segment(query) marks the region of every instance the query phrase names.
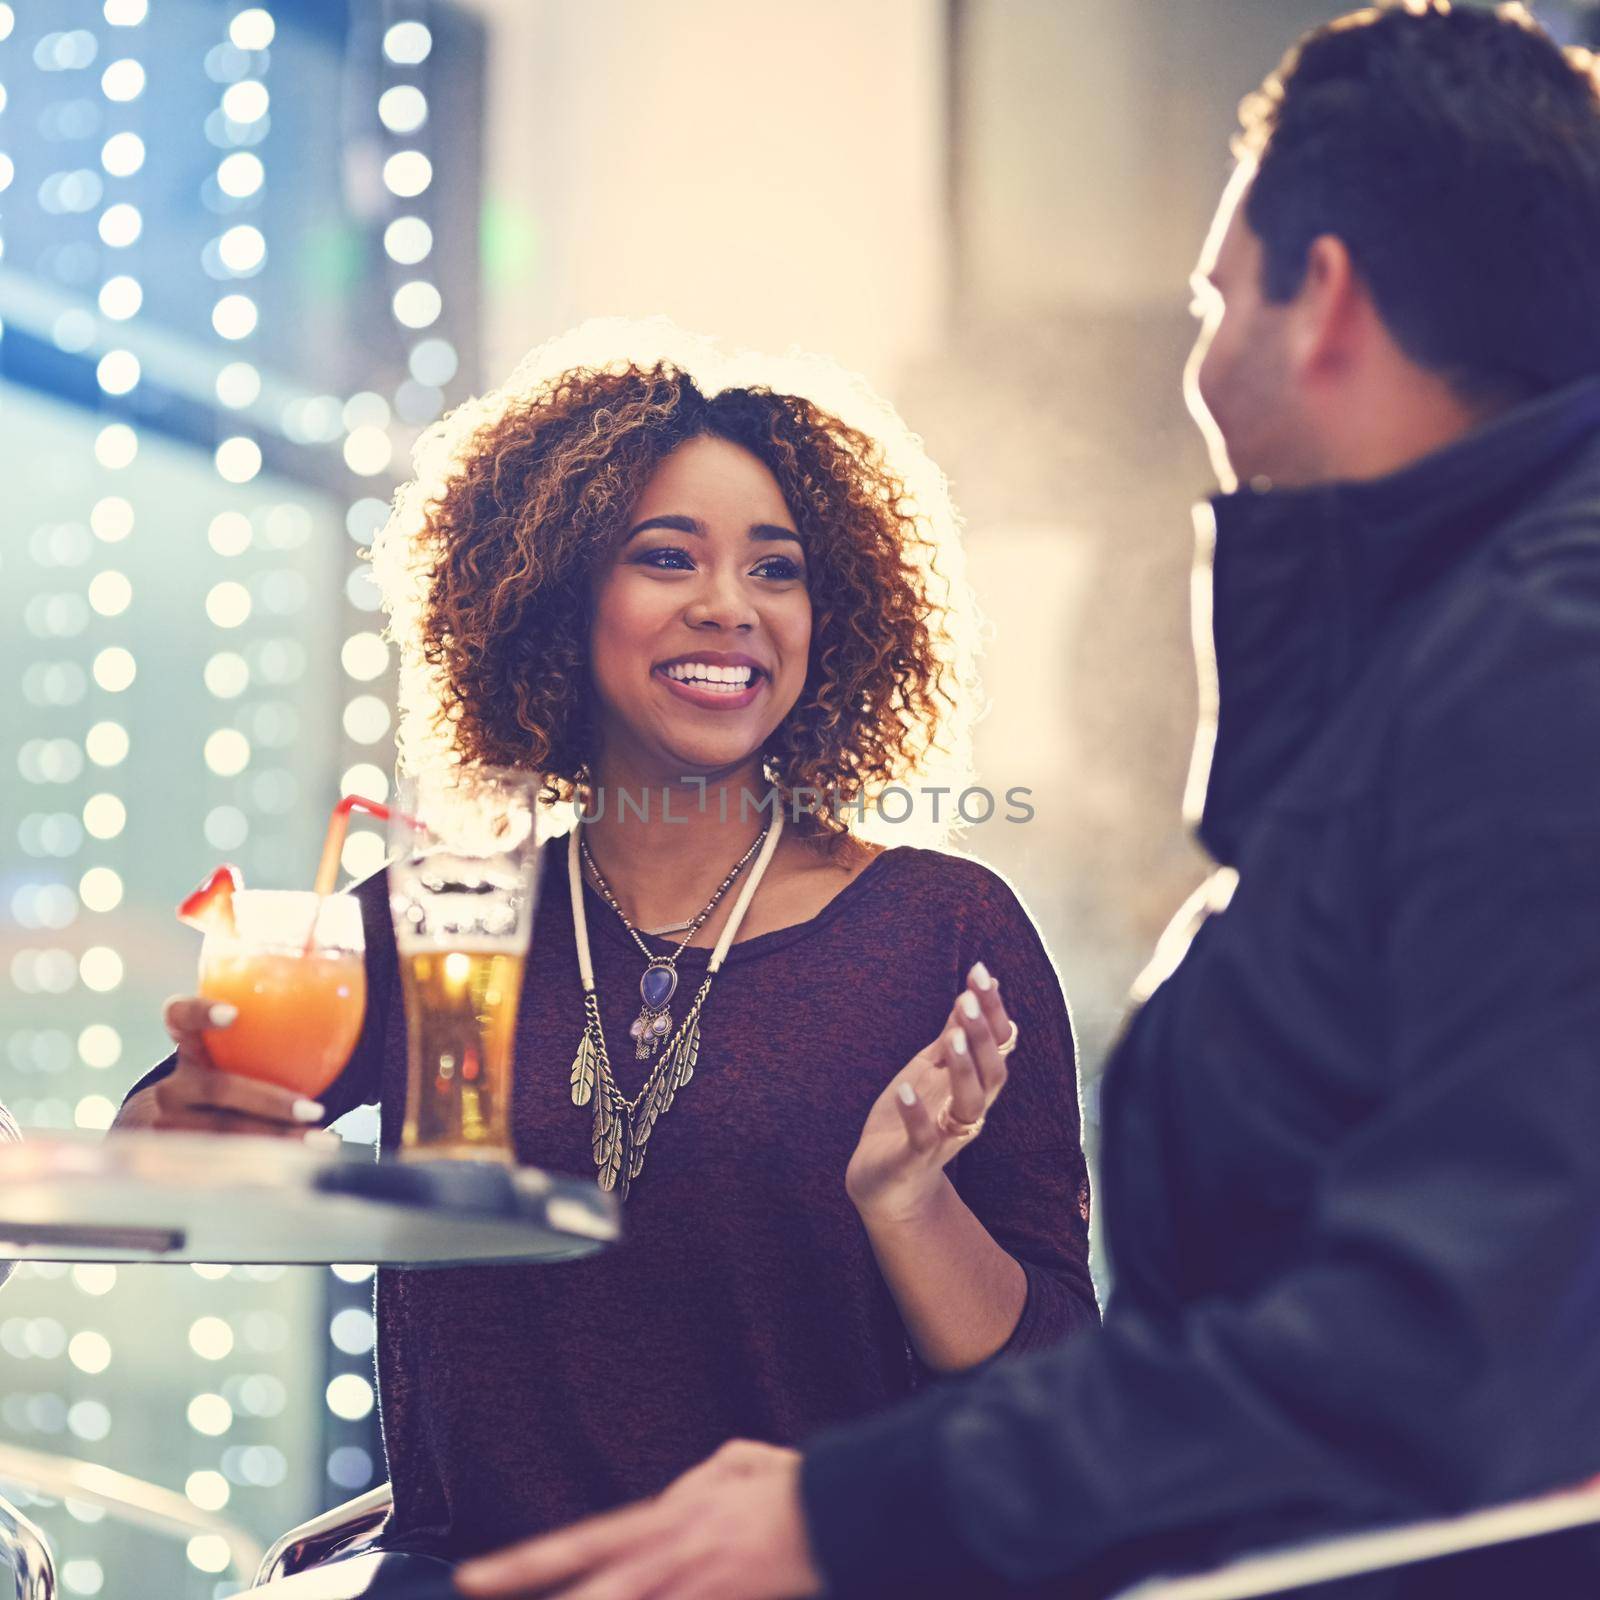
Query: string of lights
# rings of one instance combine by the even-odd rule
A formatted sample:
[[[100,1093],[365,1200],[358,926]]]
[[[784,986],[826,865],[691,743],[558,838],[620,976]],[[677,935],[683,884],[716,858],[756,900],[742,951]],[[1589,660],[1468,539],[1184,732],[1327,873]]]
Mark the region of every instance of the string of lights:
[[[376,115],[385,142],[380,172],[387,207],[382,246],[391,269],[390,312],[407,345],[406,374],[389,399],[371,390],[355,395],[345,408],[345,461],[355,475],[371,479],[392,471],[397,436],[406,442],[443,409],[443,388],[456,374],[459,359],[449,340],[427,333],[439,323],[443,297],[428,264],[434,249],[433,229],[425,213],[435,167],[425,145],[430,105],[421,78],[433,51],[433,36],[424,21],[412,16],[391,21],[381,32]],[[386,699],[363,686],[346,701],[342,722],[354,762],[343,774],[342,788],[381,800],[387,798],[390,780],[385,766],[371,759],[375,746],[392,747],[392,709]],[[351,630],[341,650],[342,669],[354,685],[366,686],[386,677],[390,651],[378,630],[362,625]],[[366,876],[381,864],[385,842],[378,832],[357,826],[347,838],[342,865],[354,877]],[[389,512],[386,499],[361,493],[349,507],[346,526],[358,550],[369,544]],[[363,559],[348,573],[346,593],[357,612],[375,612],[379,599]]]
[[[342,791],[387,798],[393,769],[391,653],[363,549],[380,526],[413,444],[473,356],[477,135],[433,120],[441,96],[481,104],[476,25],[435,0],[387,0],[335,24],[313,0],[69,0],[41,9],[0,0],[0,412],[29,469],[15,487],[0,562],[0,651],[18,688],[0,743],[13,784],[0,792],[1,1094],[29,1137],[107,1128],[136,1074],[164,1051],[159,1000],[193,980],[195,940],[171,915],[181,891],[220,859],[236,862],[254,887],[304,885],[328,804]],[[0,1437],[144,1477],[267,1541],[309,1514],[379,1482],[371,1267],[26,1265],[0,1300],[0,1351],[12,1374],[0,1404]],[[222,1540],[153,1541],[91,1506],[53,1502],[0,1482],[51,1539],[65,1596],[123,1595],[128,1574],[174,1600],[220,1600],[240,1587]],[[354,878],[381,866],[385,840],[370,826],[352,829],[342,866]],[[371,1111],[343,1124],[348,1138],[376,1137]],[[360,125],[365,146],[352,161],[346,133]]]

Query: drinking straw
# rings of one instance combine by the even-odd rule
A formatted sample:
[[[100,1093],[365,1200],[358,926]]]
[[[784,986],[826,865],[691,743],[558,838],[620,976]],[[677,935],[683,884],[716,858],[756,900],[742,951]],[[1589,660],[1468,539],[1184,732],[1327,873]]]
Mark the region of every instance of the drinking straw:
[[[321,857],[313,884],[313,892],[321,899],[333,893],[339,869],[343,847],[352,811],[358,810],[388,822],[391,814],[387,806],[352,793],[340,800],[333,809]]]

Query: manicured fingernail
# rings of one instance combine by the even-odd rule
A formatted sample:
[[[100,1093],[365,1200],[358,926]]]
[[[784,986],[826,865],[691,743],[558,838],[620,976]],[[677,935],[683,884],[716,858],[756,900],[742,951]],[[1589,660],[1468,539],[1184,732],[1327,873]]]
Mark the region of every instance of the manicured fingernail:
[[[326,1112],[323,1104],[305,1098],[295,1100],[292,1109],[292,1114],[297,1121],[311,1123],[320,1121]]]
[[[971,977],[980,989],[987,990],[993,987],[993,980],[985,964],[980,961],[974,964],[971,970]]]
[[[968,991],[963,993],[958,1003],[958,1007],[964,1016],[972,1020],[976,1020],[980,1014],[979,1004],[975,996]]]
[[[968,1052],[968,1042],[964,1033],[957,1029],[950,1037],[950,1046],[954,1053],[960,1056],[966,1056]]]
[[[211,1005],[207,1014],[209,1026],[220,1028],[228,1026],[236,1019],[238,1012],[235,1006],[225,1003],[217,1003]]]
[[[907,1106],[913,1105],[916,1101],[916,1092],[909,1083],[902,1083],[898,1088],[897,1093],[901,1103]]]

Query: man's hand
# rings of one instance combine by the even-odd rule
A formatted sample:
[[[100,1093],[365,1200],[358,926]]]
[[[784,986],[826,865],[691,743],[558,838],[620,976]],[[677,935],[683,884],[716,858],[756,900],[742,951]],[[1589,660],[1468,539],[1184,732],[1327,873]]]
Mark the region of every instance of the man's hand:
[[[461,1566],[455,1577],[462,1595],[492,1600],[643,1600],[801,1600],[824,1592],[808,1543],[799,1491],[801,1457],[796,1451],[736,1440],[678,1479],[658,1498],[600,1516]]]

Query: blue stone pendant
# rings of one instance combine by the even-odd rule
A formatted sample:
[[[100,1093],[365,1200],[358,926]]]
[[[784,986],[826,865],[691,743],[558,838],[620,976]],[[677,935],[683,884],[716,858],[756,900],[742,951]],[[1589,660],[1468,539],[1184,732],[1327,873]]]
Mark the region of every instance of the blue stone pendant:
[[[630,1026],[630,1035],[634,1039],[636,1059],[648,1060],[665,1040],[671,1030],[672,1022],[668,1007],[677,986],[678,975],[671,963],[651,962],[640,979],[642,1006],[640,1014]]]
[[[652,962],[646,969],[640,980],[641,997],[646,1010],[660,1010],[668,1005],[676,989],[678,979],[676,968],[665,962]]]

